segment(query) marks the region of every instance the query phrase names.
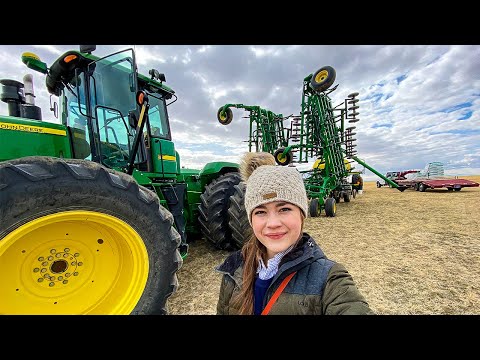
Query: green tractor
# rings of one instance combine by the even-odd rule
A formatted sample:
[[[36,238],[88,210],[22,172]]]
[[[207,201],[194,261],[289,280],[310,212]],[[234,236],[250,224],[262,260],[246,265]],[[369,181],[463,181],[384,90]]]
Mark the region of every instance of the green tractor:
[[[90,44],[63,54],[49,67],[33,53],[23,53],[22,60],[29,68],[46,75],[46,86],[49,93],[59,98],[50,109],[59,120],[55,123],[42,120],[41,109],[35,105],[32,76],[28,74],[20,81],[1,79],[0,99],[8,104],[8,114],[0,117],[0,272],[8,275],[0,286],[0,314],[168,314],[167,300],[178,287],[176,274],[188,252],[188,241],[202,235],[218,249],[235,248],[227,213],[230,198],[240,180],[238,164],[227,162],[208,163],[201,170],[181,168],[179,155],[172,141],[167,107],[177,99],[175,92],[164,84],[165,76],[153,68],[147,76],[138,73],[134,50],[128,49],[100,58],[91,53],[97,48]]]

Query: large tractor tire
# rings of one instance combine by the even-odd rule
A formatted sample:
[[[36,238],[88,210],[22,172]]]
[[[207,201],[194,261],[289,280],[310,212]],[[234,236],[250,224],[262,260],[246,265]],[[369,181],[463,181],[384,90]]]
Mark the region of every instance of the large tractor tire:
[[[245,182],[240,182],[239,184],[234,186],[234,194],[230,198],[230,204],[228,209],[229,219],[229,224],[232,234],[232,244],[238,249],[242,248],[245,242],[250,238],[253,233],[253,230],[248,220],[248,216],[244,205],[245,193]]]
[[[137,184],[131,176],[111,170],[91,161],[45,157],[27,157],[0,163],[0,273],[4,275],[0,285],[0,314],[168,314],[167,300],[176,290],[178,285],[176,273],[183,263],[178,250],[180,235],[172,226],[174,217],[161,206],[155,193]]]
[[[230,197],[234,192],[234,186],[240,183],[241,178],[239,172],[230,172],[220,176],[207,185],[204,192],[200,197],[201,202],[199,206],[199,215],[198,219],[200,224],[202,233],[206,239],[214,245],[218,249],[224,250],[232,248],[232,235],[229,227],[228,206],[229,208]]]

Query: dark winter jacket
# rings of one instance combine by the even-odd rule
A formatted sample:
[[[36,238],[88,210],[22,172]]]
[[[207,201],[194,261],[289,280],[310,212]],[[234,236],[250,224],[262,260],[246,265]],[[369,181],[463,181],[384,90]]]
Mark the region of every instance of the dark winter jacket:
[[[357,288],[351,276],[343,265],[327,259],[323,252],[311,236],[305,232],[296,247],[282,258],[277,274],[275,275],[264,299],[264,307],[284,278],[294,271],[298,271],[285,288],[271,309],[269,315],[312,315],[373,314],[366,301]],[[239,250],[231,254],[220,266],[214,269],[223,274],[217,308],[217,315],[238,314],[239,310],[232,305],[232,294],[238,294],[242,282],[243,266],[241,251]]]

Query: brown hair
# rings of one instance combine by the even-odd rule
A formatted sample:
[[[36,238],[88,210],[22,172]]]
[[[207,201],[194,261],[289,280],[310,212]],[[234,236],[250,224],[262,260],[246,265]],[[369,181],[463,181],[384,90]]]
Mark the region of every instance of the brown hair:
[[[237,296],[233,299],[233,303],[240,306],[239,315],[254,315],[254,289],[257,270],[260,259],[262,259],[264,263],[267,263],[267,249],[257,238],[253,232],[248,241],[243,246],[241,251],[244,263],[243,266],[243,279],[241,289]],[[301,230],[301,235],[303,234],[303,230],[305,217],[302,211],[300,211],[302,221]],[[298,240],[302,237],[300,236]]]

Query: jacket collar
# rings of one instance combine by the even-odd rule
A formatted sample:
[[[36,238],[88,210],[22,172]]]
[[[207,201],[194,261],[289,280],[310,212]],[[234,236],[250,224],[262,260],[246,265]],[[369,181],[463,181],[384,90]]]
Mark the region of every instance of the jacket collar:
[[[312,237],[308,233],[304,232],[300,240],[293,250],[285,255],[280,262],[278,274],[289,268],[296,267],[301,264],[300,268],[320,258],[325,258],[325,255]],[[216,271],[229,274],[233,277],[235,272],[243,263],[243,258],[240,250],[237,250],[228,256],[222,264],[215,268]]]

